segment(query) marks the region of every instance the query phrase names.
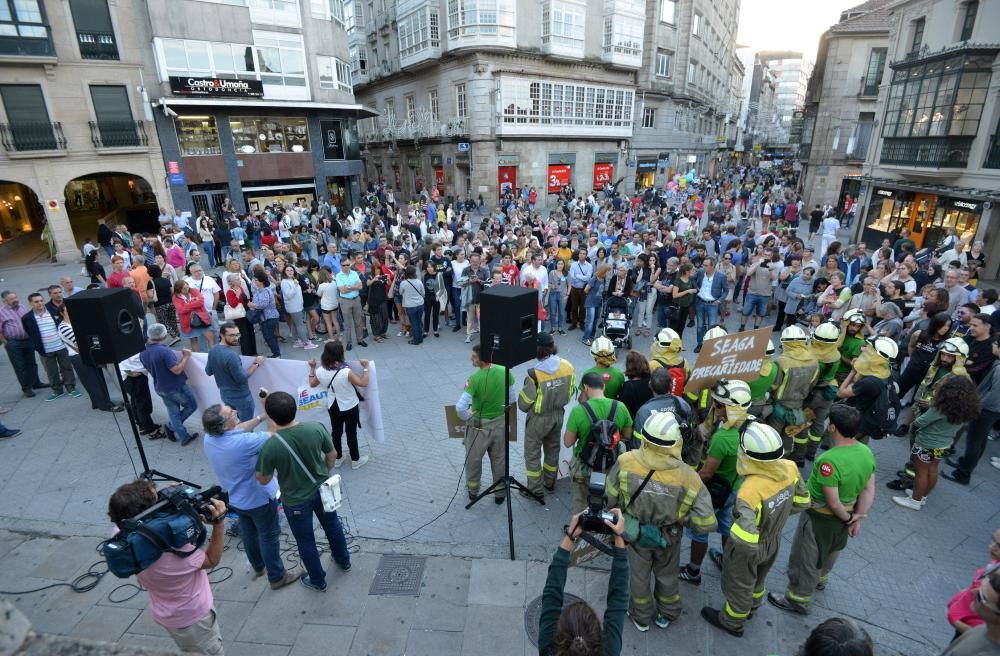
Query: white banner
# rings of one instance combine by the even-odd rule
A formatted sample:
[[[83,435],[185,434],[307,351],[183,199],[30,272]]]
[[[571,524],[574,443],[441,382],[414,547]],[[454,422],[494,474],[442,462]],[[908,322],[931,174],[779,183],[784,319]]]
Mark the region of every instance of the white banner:
[[[260,415],[264,414],[261,400],[258,395],[260,388],[266,388],[269,392],[282,391],[292,394],[298,401],[297,421],[318,421],[329,427],[329,417],[326,404],[328,392],[325,388],[312,388],[308,386],[308,364],[304,361],[267,358],[249,379],[249,386]],[[361,427],[370,439],[380,443],[384,441],[383,426],[375,362],[369,360],[369,385],[358,389],[365,400],[360,402],[359,411]],[[218,389],[213,379],[205,373],[207,354],[193,353],[184,370],[200,411],[221,401]],[[362,376],[361,364],[356,361],[346,362],[357,376]],[[241,359],[246,371],[254,359],[243,355]],[[150,376],[151,393],[156,394]]]

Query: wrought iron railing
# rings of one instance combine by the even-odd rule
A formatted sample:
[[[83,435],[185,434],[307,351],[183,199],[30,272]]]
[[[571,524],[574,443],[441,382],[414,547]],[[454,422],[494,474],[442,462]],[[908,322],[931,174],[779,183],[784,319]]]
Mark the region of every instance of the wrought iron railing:
[[[866,76],[861,76],[858,97],[877,97],[878,95],[880,83],[877,79]]]
[[[0,124],[0,142],[7,152],[17,152],[66,149],[67,143],[62,131],[61,123],[36,122],[28,123],[6,123]]]
[[[970,150],[974,137],[927,137],[905,138],[884,138],[880,160],[881,164],[890,164],[920,167],[955,168],[967,167]]]
[[[95,32],[78,32],[78,39],[82,59],[103,60],[119,60],[119,53],[113,33]]]
[[[130,121],[89,121],[92,142],[96,148],[144,147],[148,145],[148,139],[145,127],[144,121],[140,120]]]

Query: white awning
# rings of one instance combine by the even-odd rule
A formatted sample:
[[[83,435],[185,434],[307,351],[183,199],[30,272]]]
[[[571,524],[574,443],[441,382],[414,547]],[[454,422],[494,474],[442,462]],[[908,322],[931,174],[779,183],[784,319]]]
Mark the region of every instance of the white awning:
[[[275,101],[269,100],[202,98],[182,98],[162,97],[153,102],[153,106],[202,108],[213,107],[227,107],[235,109],[256,108],[298,109],[315,110],[332,110],[349,114],[357,118],[365,118],[379,116],[378,111],[360,104],[326,103],[299,101]]]

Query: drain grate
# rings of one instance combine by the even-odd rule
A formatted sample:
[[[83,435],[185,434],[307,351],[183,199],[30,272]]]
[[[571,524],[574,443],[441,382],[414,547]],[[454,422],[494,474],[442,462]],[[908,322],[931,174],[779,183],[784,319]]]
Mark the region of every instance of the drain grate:
[[[538,646],[539,624],[542,602],[542,597],[539,596],[529,603],[524,613],[525,630],[528,637],[532,644],[536,647]],[[576,602],[583,601],[582,599],[572,594],[564,593],[563,598],[563,606],[565,607]]]
[[[382,555],[368,594],[373,595],[418,596],[422,580],[426,558],[417,556],[403,555]]]

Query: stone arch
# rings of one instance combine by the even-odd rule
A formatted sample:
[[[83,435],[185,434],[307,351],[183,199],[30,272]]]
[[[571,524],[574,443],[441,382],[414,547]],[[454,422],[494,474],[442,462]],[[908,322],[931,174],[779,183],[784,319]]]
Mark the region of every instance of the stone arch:
[[[116,170],[101,170],[77,175],[66,182],[63,188],[63,200],[71,228],[78,244],[88,237],[95,240],[98,224],[102,221],[112,227],[121,224],[126,225],[130,232],[158,232],[158,201],[150,181],[142,174]]]

